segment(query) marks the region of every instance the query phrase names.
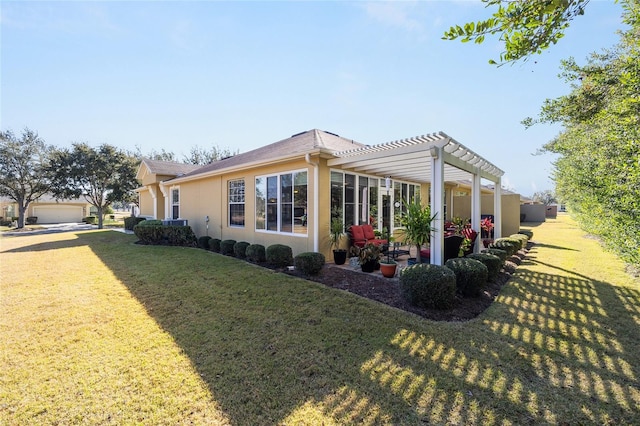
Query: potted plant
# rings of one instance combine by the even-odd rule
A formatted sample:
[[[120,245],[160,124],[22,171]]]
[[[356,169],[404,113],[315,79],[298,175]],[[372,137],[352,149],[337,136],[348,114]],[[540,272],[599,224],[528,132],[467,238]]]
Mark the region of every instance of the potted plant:
[[[483,237],[482,241],[485,248],[487,248],[493,241],[491,235],[494,225],[490,217],[486,217],[481,220],[481,232]]]
[[[435,229],[431,226],[437,214],[431,215],[430,205],[422,206],[420,199],[417,197],[410,202],[404,201],[405,211],[401,213],[400,222],[404,229],[402,231],[407,242],[416,246],[417,250],[416,259],[417,263],[422,263],[420,252],[422,246],[430,243],[431,234]]]
[[[347,256],[347,251],[340,248],[340,244],[341,240],[344,235],[344,228],[342,220],[341,215],[340,216],[332,218],[330,228],[330,238],[333,249],[334,261],[336,265],[341,265],[345,263]]]
[[[397,267],[397,262],[391,258],[391,247],[393,242],[393,238],[386,227],[383,230],[383,235],[386,230],[388,244],[387,245],[387,254],[386,258],[382,257],[380,261],[380,269],[383,276],[389,278],[393,278],[395,275]]]
[[[372,272],[375,270],[376,264],[378,264],[380,258],[381,248],[377,245],[371,244],[367,244],[359,250],[358,258],[360,266],[363,272]]]

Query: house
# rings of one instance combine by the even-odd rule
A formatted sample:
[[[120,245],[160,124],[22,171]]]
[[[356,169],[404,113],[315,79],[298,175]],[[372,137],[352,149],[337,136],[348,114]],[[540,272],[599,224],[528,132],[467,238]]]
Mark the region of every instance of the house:
[[[44,195],[30,203],[25,214],[25,223],[27,217],[36,217],[39,224],[60,223],[67,223],[82,222],[83,218],[89,215],[91,211],[91,206],[85,199],[72,199],[58,200],[49,195]],[[17,217],[19,213],[18,205],[14,200],[2,199],[0,203],[2,207],[2,213],[0,216],[8,218]]]
[[[346,226],[370,222],[377,230],[398,228],[403,201],[419,196],[423,200],[429,200],[433,212],[443,212],[437,216],[432,244],[432,263],[442,263],[443,223],[451,215],[446,210],[446,198],[461,180],[469,180],[472,227],[479,229],[481,211],[480,180],[487,179],[494,183],[493,200],[496,221],[495,236],[501,236],[502,220],[512,213],[502,211],[500,181],[503,171],[442,132],[371,146],[325,131],[313,129],[265,146],[199,167],[147,160],[142,161],[137,175],[142,187],[138,188],[140,215],[159,219],[186,220],[197,235],[268,245],[277,243],[289,245],[295,254],[308,251],[322,252],[330,260],[329,224],[333,215],[341,215]]]

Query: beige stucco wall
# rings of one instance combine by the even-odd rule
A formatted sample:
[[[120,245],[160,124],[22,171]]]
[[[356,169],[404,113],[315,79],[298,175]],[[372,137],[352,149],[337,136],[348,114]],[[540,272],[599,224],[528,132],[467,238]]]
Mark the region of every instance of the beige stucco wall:
[[[223,240],[230,239],[268,246],[274,244],[286,244],[292,248],[294,255],[307,251],[314,251],[313,240],[313,214],[308,214],[307,234],[282,234],[255,229],[255,177],[303,170],[307,171],[308,192],[307,209],[308,213],[313,212],[314,204],[314,169],[302,159],[279,164],[263,166],[232,173],[187,182],[183,182],[176,185],[180,190],[180,219],[186,219],[197,237],[206,235]],[[228,181],[243,178],[245,182],[245,227],[230,227],[228,219]],[[206,227],[205,216],[209,216],[209,228]],[[167,185],[169,192],[172,186]]]
[[[504,194],[501,200],[502,206],[501,210],[502,218],[502,235],[507,236],[518,232],[520,228],[520,196],[517,194]],[[454,203],[452,211],[454,216],[465,218],[471,218],[471,196],[459,196],[453,197]],[[493,195],[481,195],[481,215],[494,215],[494,199]]]
[[[153,199],[150,193],[147,189],[139,190],[139,216],[153,216],[154,212],[153,207]]]

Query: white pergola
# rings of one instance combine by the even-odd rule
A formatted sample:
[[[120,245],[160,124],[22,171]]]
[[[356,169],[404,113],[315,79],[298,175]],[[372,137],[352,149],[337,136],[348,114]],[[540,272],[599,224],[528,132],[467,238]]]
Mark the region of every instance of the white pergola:
[[[501,237],[501,178],[504,172],[493,164],[444,133],[439,132],[382,144],[334,153],[335,158],[328,160],[328,167],[339,166],[344,169],[351,169],[358,172],[397,179],[430,184],[431,198],[430,206],[432,214],[437,212],[434,235],[431,241],[431,263],[442,265],[444,257],[444,224],[445,182],[453,182],[461,180],[471,180],[472,184],[471,224],[474,229],[479,230],[481,218],[481,178],[486,179],[495,183],[494,198],[494,238]],[[477,238],[474,251],[478,250],[481,238]]]

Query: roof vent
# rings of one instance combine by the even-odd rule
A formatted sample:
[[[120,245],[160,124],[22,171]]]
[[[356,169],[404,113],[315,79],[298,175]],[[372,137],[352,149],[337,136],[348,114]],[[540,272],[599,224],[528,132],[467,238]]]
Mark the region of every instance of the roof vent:
[[[302,135],[308,132],[309,131],[302,131],[304,132],[297,133],[291,136],[292,138],[298,136]]]
[[[339,135],[332,132],[327,131],[323,131],[326,133],[337,137],[341,137]]]

